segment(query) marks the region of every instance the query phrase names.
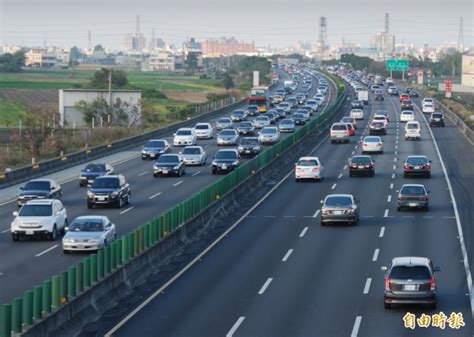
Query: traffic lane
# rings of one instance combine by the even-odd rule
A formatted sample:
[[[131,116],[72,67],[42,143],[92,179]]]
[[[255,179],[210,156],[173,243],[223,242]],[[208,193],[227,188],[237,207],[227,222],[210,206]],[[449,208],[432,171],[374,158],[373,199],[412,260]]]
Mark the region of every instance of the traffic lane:
[[[141,195],[138,198],[133,197],[133,202],[142,205],[139,207],[134,205],[123,210],[104,209],[100,209],[104,215],[108,215],[117,226],[117,231],[119,236],[134,228],[138,224],[146,222],[152,217],[156,217],[156,209],[155,205],[147,205],[146,199],[143,203],[140,199]],[[61,255],[60,248],[60,243],[51,245],[49,242],[35,242],[37,245],[31,245],[26,249],[22,250],[22,254],[17,254],[14,259],[10,259],[11,266],[4,266],[6,278],[4,277],[5,282],[13,284],[16,289],[20,284],[9,281],[10,277],[15,280],[16,276],[15,271],[18,265],[22,265],[25,257],[28,261],[34,255],[41,254],[40,256],[52,254],[57,254]],[[36,263],[29,268],[29,273],[35,273],[34,279],[40,281],[55,272],[59,272],[63,268],[67,266],[60,266],[48,268],[38,268]],[[138,179],[144,177],[141,165],[145,164],[140,159],[136,165],[130,163],[134,170],[129,181],[131,185],[140,188],[136,182],[146,182],[144,188],[149,188],[150,184],[146,180]],[[73,200],[63,200],[68,209],[72,208],[72,212],[68,210],[68,215],[71,221],[77,216],[83,214],[81,202],[86,202],[77,199]],[[186,189],[181,198],[179,197],[168,199],[166,203],[161,203],[163,210],[168,208],[188,196],[190,190]],[[217,151],[217,146],[212,145],[212,140],[209,140],[207,145],[214,147]],[[12,291],[6,291],[12,298],[16,292]],[[207,176],[208,180],[206,184],[210,183],[214,178]],[[152,196],[156,196],[160,192],[155,192]],[[137,179],[134,174],[140,171],[142,172],[137,174]],[[170,187],[177,187],[174,185],[181,182],[179,181]],[[129,211],[126,216],[121,215]],[[9,247],[6,247],[6,251],[9,252]],[[77,215],[73,214],[78,210]],[[197,190],[203,186],[198,186]],[[47,259],[52,259],[48,255]],[[60,260],[63,260],[63,255]],[[132,189],[132,196],[134,194]],[[121,224],[123,221],[125,225]]]

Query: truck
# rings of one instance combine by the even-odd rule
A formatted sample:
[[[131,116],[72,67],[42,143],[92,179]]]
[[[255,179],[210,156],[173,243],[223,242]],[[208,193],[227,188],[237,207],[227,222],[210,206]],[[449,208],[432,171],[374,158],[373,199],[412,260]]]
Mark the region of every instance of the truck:
[[[368,90],[359,90],[357,94],[357,99],[364,102],[364,105],[367,105],[369,100],[369,95]]]
[[[266,113],[268,109],[269,101],[269,91],[268,87],[264,86],[258,86],[252,88],[248,100],[248,104],[251,105],[257,105],[260,113]]]

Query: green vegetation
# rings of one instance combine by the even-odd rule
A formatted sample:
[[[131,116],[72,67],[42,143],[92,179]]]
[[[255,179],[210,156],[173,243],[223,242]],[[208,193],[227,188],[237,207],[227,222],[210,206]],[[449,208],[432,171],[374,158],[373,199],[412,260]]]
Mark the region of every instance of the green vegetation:
[[[2,100],[0,98],[0,125],[5,126],[18,126],[20,118],[24,118],[28,113],[28,109],[22,104],[18,102],[14,101]]]
[[[22,71],[22,66],[24,65],[25,61],[25,54],[21,51],[20,51],[13,54],[8,54],[8,53],[1,56],[0,57],[0,72],[12,72],[17,73]]]

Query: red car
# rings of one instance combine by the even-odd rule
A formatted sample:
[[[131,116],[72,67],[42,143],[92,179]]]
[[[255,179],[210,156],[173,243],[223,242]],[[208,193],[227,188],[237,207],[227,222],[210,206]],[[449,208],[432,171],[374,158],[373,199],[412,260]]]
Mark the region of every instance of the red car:
[[[351,123],[346,123],[346,124],[348,127],[348,132],[349,136],[354,136],[355,134],[355,129],[353,124]]]
[[[405,100],[409,100],[410,98],[409,94],[404,94],[400,95],[400,102],[403,102]]]

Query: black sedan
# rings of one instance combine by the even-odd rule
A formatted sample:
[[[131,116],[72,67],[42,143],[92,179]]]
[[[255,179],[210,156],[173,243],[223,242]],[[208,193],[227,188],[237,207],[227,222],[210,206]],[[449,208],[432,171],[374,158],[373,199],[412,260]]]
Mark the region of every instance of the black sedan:
[[[371,157],[366,155],[356,155],[358,156],[353,156],[349,161],[349,166],[348,164],[349,172],[349,176],[352,177],[356,175],[367,175],[373,177],[375,173],[375,166],[373,161]]]
[[[257,137],[245,137],[240,140],[240,144],[238,147],[238,151],[241,157],[252,157],[260,153],[262,149],[262,146],[259,141]]]

